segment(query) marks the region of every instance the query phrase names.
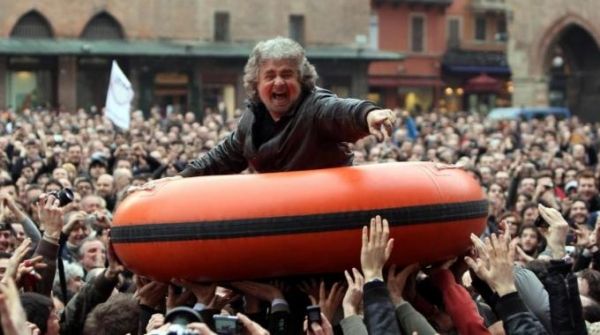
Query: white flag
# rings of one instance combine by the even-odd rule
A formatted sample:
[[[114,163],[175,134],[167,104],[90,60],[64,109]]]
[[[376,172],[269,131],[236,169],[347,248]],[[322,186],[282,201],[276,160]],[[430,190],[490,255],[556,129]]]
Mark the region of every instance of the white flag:
[[[106,115],[114,124],[120,128],[127,130],[130,126],[131,102],[134,96],[134,92],[128,79],[118,65],[116,61],[113,61],[111,70],[110,79],[106,101]]]

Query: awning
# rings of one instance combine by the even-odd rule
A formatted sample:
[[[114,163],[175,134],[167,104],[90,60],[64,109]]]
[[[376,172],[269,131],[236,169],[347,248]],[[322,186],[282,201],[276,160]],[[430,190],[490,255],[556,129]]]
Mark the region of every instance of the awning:
[[[450,65],[443,68],[450,72],[469,74],[486,73],[504,75],[510,75],[511,73],[509,66],[480,66],[456,65],[454,66]]]
[[[475,93],[491,93],[500,91],[502,88],[502,82],[485,74],[480,74],[479,76],[472,78],[468,80],[465,86],[465,91]]]
[[[369,77],[368,82],[369,86],[380,87],[440,87],[444,86],[444,82],[438,78],[421,78],[415,77],[411,78],[393,77]]]
[[[486,73],[502,75],[509,75],[511,73],[506,56],[505,52],[474,51],[460,50],[449,50],[444,55],[442,61],[443,71],[461,74],[475,74]]]
[[[173,57],[208,57],[231,58],[247,58],[253,47],[253,43],[192,42],[171,41],[163,40],[94,40],[72,39],[41,39],[5,38],[0,40],[0,55],[28,55],[33,56],[38,55],[42,56],[53,55],[107,56],[150,56]],[[374,61],[401,60],[405,57],[400,53],[340,46],[306,47],[307,57],[314,59],[333,59]]]

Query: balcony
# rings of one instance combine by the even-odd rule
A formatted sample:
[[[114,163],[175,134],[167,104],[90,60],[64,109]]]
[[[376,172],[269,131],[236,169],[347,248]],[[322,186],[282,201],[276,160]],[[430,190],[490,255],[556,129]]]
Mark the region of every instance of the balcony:
[[[508,8],[504,0],[471,0],[471,6],[474,11],[479,12],[505,12]]]

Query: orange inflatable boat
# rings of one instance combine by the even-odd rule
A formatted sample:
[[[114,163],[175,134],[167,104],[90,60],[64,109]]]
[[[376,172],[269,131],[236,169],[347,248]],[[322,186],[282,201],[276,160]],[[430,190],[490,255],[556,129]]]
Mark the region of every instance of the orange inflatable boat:
[[[391,261],[401,265],[417,261],[425,263],[444,259],[465,251],[470,244],[469,233],[480,233],[484,230],[488,207],[481,188],[475,179],[460,169],[439,169],[431,163],[392,163],[384,164],[268,174],[197,177],[163,183],[150,191],[140,191],[129,196],[119,207],[115,215],[111,234],[115,252],[127,267],[136,273],[160,280],[179,278],[203,281],[234,280],[310,274],[339,273],[346,269],[360,266],[361,228],[369,223],[371,217],[379,214],[390,222],[391,236],[396,239]]]

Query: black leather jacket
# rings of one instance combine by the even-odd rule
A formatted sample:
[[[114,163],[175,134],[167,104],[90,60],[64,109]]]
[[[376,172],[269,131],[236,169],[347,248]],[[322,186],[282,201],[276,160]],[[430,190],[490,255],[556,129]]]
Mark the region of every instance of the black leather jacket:
[[[267,112],[263,104],[250,104],[240,119],[237,129],[228,137],[199,159],[190,162],[180,174],[185,177],[239,173],[249,166],[259,172],[277,172],[313,169],[351,165],[353,156],[346,142],[354,142],[369,134],[366,118],[368,112],[378,108],[371,102],[354,99],[341,99],[329,91],[317,87],[312,91],[303,94],[296,106],[276,123],[274,136],[256,148],[253,137],[256,133],[258,114]]]

